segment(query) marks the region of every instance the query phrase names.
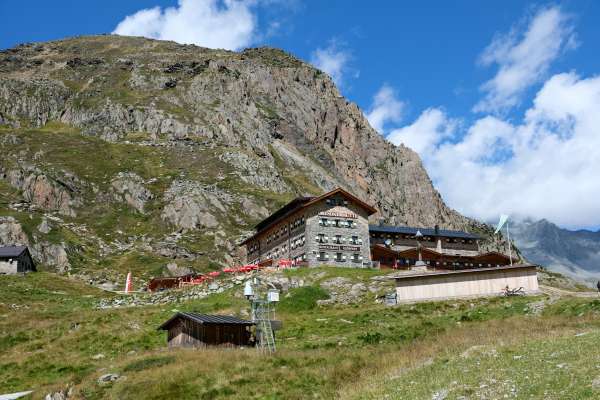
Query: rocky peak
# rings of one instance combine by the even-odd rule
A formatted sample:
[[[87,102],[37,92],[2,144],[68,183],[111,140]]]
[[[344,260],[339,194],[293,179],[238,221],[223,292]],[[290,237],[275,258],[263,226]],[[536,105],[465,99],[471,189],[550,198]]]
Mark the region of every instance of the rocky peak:
[[[238,237],[246,235],[257,220],[298,194],[317,194],[339,185],[374,205],[379,211],[374,220],[384,219],[387,223],[442,227],[489,233],[487,226],[468,219],[447,207],[433,186],[417,154],[405,146],[394,146],[383,138],[369,124],[359,107],[342,96],[329,76],[281,50],[266,47],[234,52],[139,38],[110,35],[92,36],[19,46],[0,52],[0,123],[13,129],[0,143],[11,156],[23,152],[41,173],[24,173],[18,164],[0,165],[6,171],[17,171],[7,181],[28,200],[47,210],[94,224],[90,215],[114,221],[115,203],[124,203],[146,216],[129,217],[138,218],[136,234],[152,224],[161,227],[145,233],[160,236],[170,229],[183,230],[186,234],[211,236],[200,241],[207,246],[212,242],[230,255]],[[35,137],[26,137],[27,129],[51,132],[54,126],[68,127],[87,139],[70,139],[111,154],[127,166],[107,176],[101,171],[82,171],[82,164],[41,152],[27,153],[36,146]],[[49,169],[57,164],[67,165],[81,181],[63,187]],[[139,159],[127,159],[127,153],[142,153],[156,162],[151,166]],[[225,243],[215,238],[230,237]]]

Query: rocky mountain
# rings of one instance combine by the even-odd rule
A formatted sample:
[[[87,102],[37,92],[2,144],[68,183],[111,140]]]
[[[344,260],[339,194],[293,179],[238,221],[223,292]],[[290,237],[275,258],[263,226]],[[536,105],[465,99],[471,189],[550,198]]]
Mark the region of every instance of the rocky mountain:
[[[596,232],[585,230],[574,231],[563,229],[546,220],[534,221],[529,220],[513,224],[511,228],[511,234],[523,255],[527,260],[544,266],[551,270],[590,284],[595,284],[600,278],[600,231]]]
[[[105,277],[131,269],[140,275],[161,273],[167,260],[195,268],[213,268],[241,256],[235,244],[251,231],[253,224],[299,194],[317,194],[339,185],[370,202],[381,211],[373,220],[385,219],[388,223],[432,226],[473,231],[488,235],[489,227],[466,218],[446,206],[432,184],[417,154],[408,148],[390,144],[372,128],[357,105],[344,99],[328,75],[282,51],[270,48],[255,48],[237,52],[209,49],[163,41],[109,35],[82,37],[45,43],[25,44],[0,52],[0,212],[3,216],[0,243],[20,238],[34,246],[36,258],[63,271]]]

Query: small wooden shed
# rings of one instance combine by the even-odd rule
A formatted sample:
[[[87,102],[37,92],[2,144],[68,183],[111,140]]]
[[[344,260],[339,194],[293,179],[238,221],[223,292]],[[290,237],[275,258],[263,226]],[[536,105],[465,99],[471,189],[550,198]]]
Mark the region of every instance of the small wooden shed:
[[[36,267],[28,248],[25,246],[6,246],[4,247],[0,247],[0,274],[12,274],[30,272],[36,271]]]
[[[160,326],[158,329],[168,331],[168,347],[195,347],[218,346],[228,346],[230,347],[251,345],[251,328],[255,323],[251,321],[240,319],[232,316],[220,315],[211,315],[183,312],[179,312]]]

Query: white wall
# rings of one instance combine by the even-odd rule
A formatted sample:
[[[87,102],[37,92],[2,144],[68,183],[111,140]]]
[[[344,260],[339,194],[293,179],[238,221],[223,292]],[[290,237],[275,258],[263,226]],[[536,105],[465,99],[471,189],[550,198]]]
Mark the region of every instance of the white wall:
[[[511,289],[522,287],[526,293],[537,293],[539,289],[535,267],[527,268],[502,269],[482,271],[473,271],[458,273],[423,276],[411,278],[396,279],[397,302],[408,302],[424,300],[440,299],[463,298],[494,295],[500,295],[502,291],[507,285]]]
[[[18,264],[16,260],[11,261],[13,262],[5,261],[0,261],[0,274],[16,274],[18,269]]]

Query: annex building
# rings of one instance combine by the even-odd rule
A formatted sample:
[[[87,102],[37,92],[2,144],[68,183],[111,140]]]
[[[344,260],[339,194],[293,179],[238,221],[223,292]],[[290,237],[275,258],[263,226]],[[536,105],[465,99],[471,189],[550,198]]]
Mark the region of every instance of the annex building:
[[[365,267],[409,269],[418,263],[437,270],[453,270],[496,267],[510,264],[511,260],[506,255],[495,252],[480,253],[478,235],[465,232],[441,229],[437,226],[433,228],[422,228],[399,226],[369,225],[369,217],[377,212],[375,208],[341,188],[337,188],[318,197],[298,197],[256,225],[256,233],[242,243],[246,248],[248,262],[253,264],[276,265],[282,261],[304,266],[331,265],[349,267]]]

